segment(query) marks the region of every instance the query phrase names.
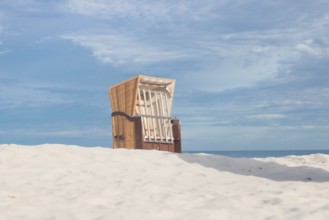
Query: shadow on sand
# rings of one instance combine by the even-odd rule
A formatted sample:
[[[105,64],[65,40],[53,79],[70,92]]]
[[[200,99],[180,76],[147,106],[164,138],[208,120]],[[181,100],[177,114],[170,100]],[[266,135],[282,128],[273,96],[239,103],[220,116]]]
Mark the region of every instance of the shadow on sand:
[[[199,164],[202,166],[215,169],[219,171],[225,172],[229,172],[241,175],[261,177],[277,181],[291,181],[314,182],[329,182],[329,172],[323,169],[306,166],[291,167],[273,162],[265,162],[250,158],[232,158],[224,156],[217,155],[199,154],[194,154],[184,153],[179,155],[178,155],[181,159],[187,162],[194,164]]]

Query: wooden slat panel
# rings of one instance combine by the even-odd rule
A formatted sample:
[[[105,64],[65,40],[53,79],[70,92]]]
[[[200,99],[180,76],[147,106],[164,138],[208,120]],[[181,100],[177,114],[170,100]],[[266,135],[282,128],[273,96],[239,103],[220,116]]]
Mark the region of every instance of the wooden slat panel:
[[[112,144],[113,148],[116,148],[116,145],[114,137],[115,137],[116,133],[115,128],[116,130],[116,117],[112,117]]]
[[[135,129],[135,125],[133,121],[129,121],[128,119],[124,118],[124,125],[125,131],[124,129],[125,141],[125,148],[134,149],[136,148],[136,144]]]
[[[110,95],[112,107],[112,111],[120,111],[126,113],[131,116],[135,114],[135,109],[137,96],[137,92],[139,80],[139,76],[131,79],[114,86],[110,88]]]
[[[125,133],[126,139],[125,147],[129,149],[134,149],[135,147],[135,140],[134,133],[129,130],[131,129],[127,128],[126,131],[126,135]]]
[[[110,99],[113,113],[114,111],[118,111],[118,104],[116,96],[117,93],[116,88],[111,88],[109,91],[110,95]]]
[[[116,138],[116,136],[121,135],[122,135],[121,131],[120,116],[116,116],[112,117],[112,129],[113,137],[112,135],[113,141],[113,147],[115,148],[119,148],[120,146],[120,140],[119,142]]]
[[[117,87],[116,86],[117,92],[117,98],[116,96],[118,103],[118,111],[125,112],[126,114],[125,109],[125,84],[122,84]]]
[[[137,103],[137,98],[139,90],[139,86],[140,76],[138,76],[135,81],[134,86],[133,95],[132,99],[133,97],[133,103],[131,111],[131,115],[137,115],[136,108],[136,106],[138,102]]]
[[[136,88],[138,82],[138,78],[135,78],[126,83],[125,93],[126,99],[125,98],[126,103],[125,108],[125,112],[130,115],[134,115],[135,108],[136,102],[137,97]]]
[[[125,118],[123,116],[119,116],[120,118],[120,134],[123,135],[123,140],[120,141],[120,147],[124,148],[125,146]]]

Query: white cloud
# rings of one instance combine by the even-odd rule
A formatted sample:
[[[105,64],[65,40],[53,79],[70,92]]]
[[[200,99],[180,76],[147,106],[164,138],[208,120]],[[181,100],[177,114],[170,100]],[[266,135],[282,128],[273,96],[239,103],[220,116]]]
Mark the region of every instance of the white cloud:
[[[273,120],[285,118],[285,115],[281,114],[255,114],[257,115],[252,115],[246,116],[247,119],[258,120]]]
[[[62,4],[61,3],[66,0],[50,1],[30,0],[24,0],[6,1],[6,0],[0,2],[0,6],[2,6],[4,12],[7,16],[13,13],[18,12],[20,13],[20,15],[27,13],[31,13],[48,11],[48,12],[52,11],[56,8],[58,4]],[[12,11],[10,10],[13,9]]]
[[[129,23],[131,30],[123,29],[116,23],[108,28],[114,28],[118,34],[109,34],[89,28],[90,34],[79,34],[75,33],[62,35],[63,39],[70,40],[81,46],[91,49],[93,54],[98,60],[112,65],[149,64],[165,61],[175,61],[188,60],[193,65],[198,65],[195,69],[190,68],[182,74],[184,79],[194,85],[196,89],[211,91],[221,91],[232,88],[252,86],[259,81],[271,79],[275,76],[283,63],[295,62],[304,53],[320,54],[317,47],[307,44],[305,40],[325,35],[328,21],[327,17],[322,15],[315,19],[310,12],[306,12],[304,8],[296,10],[289,10],[289,8],[294,9],[294,5],[280,1],[274,4],[242,0],[232,2],[227,0],[217,1],[184,0],[180,1],[166,0],[153,1],[147,0],[136,1],[130,0],[68,0],[64,6],[68,12]],[[277,16],[290,18],[294,13],[297,17],[284,24],[280,20],[273,20],[271,16],[258,20],[263,13],[254,11],[255,15],[246,22],[241,19],[249,16],[252,12],[249,7],[253,5],[266,11],[276,7],[289,7],[281,11],[273,11]],[[299,11],[305,12],[301,19],[308,22],[301,22]],[[235,12],[240,12],[235,17],[231,14]],[[266,27],[258,24],[268,24]],[[127,28],[127,24],[122,25]]]
[[[1,41],[2,34],[3,30],[2,32],[1,27],[0,25],[0,56],[7,54],[10,52],[11,52],[11,50],[6,48],[6,47],[3,41]]]
[[[90,49],[95,57],[102,62],[114,65],[149,64],[159,62],[188,60],[199,65],[199,68],[192,70],[188,70],[188,74],[184,73],[185,80],[195,84],[195,88],[210,91],[220,91],[232,88],[250,86],[259,81],[273,77],[281,60],[288,60],[296,54],[287,50],[288,46],[271,46],[255,40],[261,34],[254,32],[249,32],[240,34],[220,35],[220,37],[203,36],[191,34],[191,37],[175,38],[171,39],[171,44],[168,44],[166,39],[157,39],[156,44],[151,34],[149,39],[137,36],[129,36],[129,34],[66,34],[61,36],[62,39],[70,40],[79,45]],[[269,40],[271,37],[283,39],[286,35],[269,33],[265,39]]]
[[[11,50],[5,49],[1,50],[1,47],[0,49],[0,57],[2,55],[9,54],[7,53],[11,52]],[[1,45],[0,44],[0,46],[1,46]]]
[[[301,43],[296,45],[296,49],[302,53],[302,54],[306,54],[311,56],[320,58],[321,57],[329,55],[329,49],[328,45],[318,45],[314,44],[312,40],[309,40],[304,43]]]
[[[170,21],[176,18],[187,18],[193,20],[201,20],[206,19],[211,16],[217,16],[217,14],[212,12],[215,5],[219,5],[227,2],[227,0],[215,1],[209,1],[205,4],[198,1],[184,0],[180,1],[164,0],[153,1],[149,0],[141,0],[137,2],[133,0],[96,0],[92,1],[86,0],[68,0],[65,5],[64,8],[69,11],[75,13],[91,16],[101,17],[110,19],[114,17],[118,18],[141,18],[144,20],[155,20]]]
[[[187,60],[193,65],[197,65],[196,68],[190,68],[182,74],[182,79],[190,85],[199,90],[216,92],[239,87],[250,87],[264,80],[271,80],[283,69],[288,70],[290,65],[299,61],[300,57],[306,54],[317,57],[326,55],[328,51],[328,45],[316,43],[316,39],[326,36],[328,32],[327,25],[329,20],[327,16],[322,15],[314,18],[311,13],[305,11],[305,15],[300,17],[298,10],[291,11],[296,14],[296,19],[286,23],[282,24],[280,18],[276,24],[275,20],[267,21],[265,17],[263,22],[253,18],[246,24],[240,20],[252,12],[243,9],[257,3],[256,1],[234,1],[232,7],[242,13],[234,17],[227,13],[233,8],[227,6],[230,1],[211,1],[206,4],[200,0],[190,1],[155,1],[143,0],[137,3],[131,0],[68,0],[65,6],[68,11],[89,16],[93,16],[121,21],[131,21],[136,27],[131,26],[131,32],[122,30],[117,26],[110,26],[118,30],[117,34],[99,34],[104,32],[90,29],[90,34],[79,34],[75,33],[62,35],[63,39],[70,40],[79,45],[90,49],[95,57],[101,61],[112,65],[153,64],[158,62]],[[291,17],[288,9],[281,12],[274,12],[281,16]],[[263,2],[260,7],[268,10],[272,7]],[[274,5],[293,7],[293,5],[279,2]],[[163,35],[159,33],[159,27],[163,28],[167,33]],[[257,27],[258,23],[271,24],[265,27]],[[233,27],[226,27],[226,22],[231,23]],[[143,27],[143,32],[138,28],[139,24]],[[249,25],[253,28],[246,28],[242,26]],[[234,25],[242,25],[240,29]],[[263,14],[255,12],[257,16]],[[233,21],[228,21],[224,19],[233,19]],[[171,21],[169,25],[166,21]],[[200,28],[201,23],[204,28]],[[150,20],[158,23],[149,22]]]
[[[318,56],[320,55],[320,51],[314,48],[307,44],[298,44],[297,46],[296,44],[296,49],[302,52],[304,52],[310,55],[314,56]]]
[[[9,84],[11,85],[4,84],[0,84],[0,108],[7,108],[30,107],[40,107],[38,106],[57,104],[72,103],[73,101],[66,95],[48,91],[45,88],[43,84],[43,86],[39,84],[38,86],[31,84],[30,85],[26,84],[22,84],[18,83],[19,84]],[[45,86],[49,89],[51,87]]]
[[[144,63],[152,63],[161,61],[176,60],[182,59],[191,56],[191,54],[189,51],[177,50],[173,50],[166,48],[162,46],[152,45],[126,36],[120,35],[101,35],[92,34],[88,35],[62,35],[60,38],[70,40],[77,44],[87,48],[91,49],[94,56],[98,59],[105,63],[109,63],[115,65],[119,64]]]
[[[310,100],[301,100],[306,98],[299,98],[299,100],[293,99],[289,99],[275,100],[274,99],[273,104],[278,105],[284,107],[296,108],[297,107],[302,107],[306,105],[314,105],[315,103]],[[304,92],[303,94],[305,94]]]
[[[10,51],[6,50],[0,50],[0,56],[8,53]]]

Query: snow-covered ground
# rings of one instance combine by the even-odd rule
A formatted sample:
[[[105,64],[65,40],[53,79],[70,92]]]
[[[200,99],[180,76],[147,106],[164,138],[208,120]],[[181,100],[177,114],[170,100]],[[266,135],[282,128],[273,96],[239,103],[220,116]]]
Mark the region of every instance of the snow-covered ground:
[[[43,219],[75,219],[79,220],[102,219],[156,220],[183,219],[199,220],[216,219],[298,219],[325,220],[329,219],[329,155],[317,154],[306,156],[292,156],[280,158],[231,158],[217,155],[195,154],[175,154],[166,152],[100,148],[90,148],[75,146],[47,144],[36,146],[0,145],[0,219],[10,220]]]

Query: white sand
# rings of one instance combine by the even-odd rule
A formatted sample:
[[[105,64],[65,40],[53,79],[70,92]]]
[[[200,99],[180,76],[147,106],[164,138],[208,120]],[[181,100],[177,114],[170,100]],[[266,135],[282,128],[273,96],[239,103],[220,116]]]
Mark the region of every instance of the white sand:
[[[329,155],[318,154],[307,156],[277,158],[239,159],[213,155],[174,154],[166,152],[133,150],[115,150],[104,148],[85,148],[76,146],[56,145],[47,144],[39,146],[0,145],[0,219],[10,220],[35,219],[75,219],[79,220],[90,219],[128,219],[132,220],[191,219],[195,220],[220,219],[299,219],[325,220],[329,219]]]

